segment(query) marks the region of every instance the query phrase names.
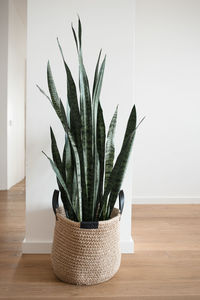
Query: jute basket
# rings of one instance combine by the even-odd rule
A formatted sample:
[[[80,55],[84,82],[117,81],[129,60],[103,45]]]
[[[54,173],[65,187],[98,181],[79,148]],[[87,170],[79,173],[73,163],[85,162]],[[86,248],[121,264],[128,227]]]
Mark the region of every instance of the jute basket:
[[[113,277],[119,268],[121,259],[120,244],[120,214],[118,209],[114,208],[111,219],[94,223],[88,222],[75,222],[69,219],[63,214],[63,210],[59,207],[56,211],[56,223],[55,227],[51,258],[54,272],[59,279],[65,282],[78,285],[88,285],[97,284],[108,280]]]

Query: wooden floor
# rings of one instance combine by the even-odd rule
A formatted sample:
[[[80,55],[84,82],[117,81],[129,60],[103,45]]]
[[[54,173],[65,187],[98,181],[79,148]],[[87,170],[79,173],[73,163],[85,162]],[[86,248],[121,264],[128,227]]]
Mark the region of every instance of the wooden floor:
[[[200,299],[200,205],[133,205],[133,234],[135,242],[135,254],[122,256],[122,261],[120,270],[114,278],[107,282],[96,286],[84,287],[68,285],[57,280],[52,271],[50,263],[49,255],[22,255],[21,250],[21,244],[25,234],[25,215],[24,184],[20,183],[9,191],[0,191],[0,299],[14,299],[23,300],[42,299],[91,299],[95,300],[100,299],[145,299],[150,300],[165,299],[178,299],[182,300],[187,299]]]

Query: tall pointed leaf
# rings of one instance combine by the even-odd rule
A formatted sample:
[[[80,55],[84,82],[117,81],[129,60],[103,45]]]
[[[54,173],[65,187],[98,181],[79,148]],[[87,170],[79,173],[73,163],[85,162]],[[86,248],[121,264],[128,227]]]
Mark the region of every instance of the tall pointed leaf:
[[[40,85],[36,85],[39,90],[50,102],[52,105],[52,101],[49,96],[45,93],[43,89],[38,86]]]
[[[55,111],[61,122],[64,128],[66,128],[67,124],[67,119],[65,113],[63,115],[64,108],[61,100],[58,96],[58,100],[56,97],[56,101],[51,98],[37,85],[36,85],[39,90],[50,102]],[[50,80],[49,85],[50,87],[53,81],[53,87],[57,93],[55,85],[53,79],[52,74],[51,76],[51,82]]]
[[[81,50],[82,46],[82,28],[80,19],[78,16],[78,31],[79,43],[79,47]]]
[[[71,208],[70,202],[71,196],[71,187],[70,183],[66,178],[65,169],[66,171],[65,165],[63,165],[57,145],[56,139],[53,131],[51,127],[50,126],[51,145],[52,154],[53,160],[61,175],[66,185],[67,189],[68,190],[70,199],[68,197],[66,192],[63,188],[58,179],[57,177],[57,180],[58,186],[61,193],[61,196],[65,210],[67,216],[74,220],[76,220],[77,219],[72,209]],[[67,169],[67,174],[69,170],[70,172],[70,169]]]
[[[77,181],[76,172],[74,172],[73,176],[72,191],[72,202],[75,207],[77,206],[77,201],[78,203],[77,199],[77,195],[78,197],[77,192]]]
[[[79,46],[78,50],[79,66],[79,78],[80,100],[81,121],[82,125],[82,142],[83,146],[84,160],[85,174],[87,174],[86,180],[86,184],[87,198],[83,200],[85,203],[84,207],[89,211],[92,204],[92,199],[91,199],[93,183],[93,175],[92,171],[93,169],[92,154],[93,156],[92,147],[93,142],[92,139],[92,123],[91,102],[91,98],[88,78],[83,62],[81,47],[81,35],[82,33],[81,24],[79,20],[78,32],[78,36]],[[73,28],[73,33],[76,41],[77,40],[75,32]],[[91,216],[86,216],[87,218]]]
[[[122,147],[122,150],[120,154],[119,163],[117,173],[118,171],[118,176],[116,176],[116,178],[110,194],[108,204],[109,208],[110,208],[108,213],[107,214],[107,218],[110,218],[110,215],[114,207],[117,197],[119,193],[120,189],[123,179],[125,173],[126,167],[131,150],[135,135],[137,129],[144,119],[144,118],[140,121],[138,125],[136,127],[136,110],[134,105],[133,110],[133,117],[128,119],[130,120],[129,121],[127,125],[127,128]],[[131,132],[128,136],[128,131]]]
[[[67,77],[67,97],[70,109],[70,115],[71,131],[73,135],[77,145],[78,147],[78,144],[80,148],[81,142],[81,121],[79,109],[78,105],[77,96],[76,86],[70,70],[64,58],[63,52],[60,44],[58,38],[57,40],[58,44],[62,57],[65,68],[66,73]]]
[[[136,122],[137,118],[135,105],[134,105],[130,114],[126,129],[125,135],[121,149],[113,169],[110,175],[101,203],[101,208],[99,212],[99,216],[101,216],[102,212],[102,208],[107,201],[108,196],[111,192],[113,196],[109,199],[109,203],[108,207],[112,207],[115,195],[120,189],[122,181],[125,171],[132,144],[135,134],[136,126]],[[112,212],[111,210],[110,213]]]
[[[92,205],[93,211],[92,215],[94,219],[95,212],[95,208],[97,205],[97,198],[99,187],[96,183],[100,182],[98,170],[99,166],[98,154],[97,147],[97,116],[99,104],[99,100],[102,84],[105,66],[106,57],[105,57],[101,65],[100,70],[97,76],[97,80],[94,91],[93,104],[93,109],[92,113],[93,113],[92,117],[93,125],[93,157],[94,161],[93,165],[94,167],[93,171],[94,171],[93,175],[94,177],[93,196],[93,201]]]
[[[60,117],[59,117],[65,131],[68,131],[69,126],[67,121],[67,117],[66,114],[65,109],[61,100],[60,98],[60,106],[59,113]]]
[[[58,179],[58,180],[62,187],[65,191],[69,200],[70,205],[74,212],[75,214],[75,209],[72,204],[69,193],[67,187],[59,170],[56,165],[52,160],[50,157],[49,157],[43,152],[44,154],[48,159],[49,160],[53,170],[54,170],[55,173]],[[81,221],[80,216],[78,216],[76,215],[79,221]]]
[[[117,119],[118,105],[117,107],[114,114],[110,124],[107,136],[106,146],[105,155],[105,185],[104,183],[105,188],[106,188],[111,171],[112,171],[114,158],[115,154],[114,141],[113,142],[115,131]]]
[[[99,68],[99,64],[102,50],[100,50],[96,66],[95,71],[94,79],[93,84],[92,98],[93,96],[94,98],[94,94],[96,87],[98,76]]]
[[[51,71],[50,66],[50,64],[48,64],[47,72],[49,89],[51,95],[53,106],[59,118],[68,137],[70,141],[73,151],[75,160],[76,168],[77,179],[78,193],[80,205],[79,204],[80,209],[78,218],[81,222],[82,218],[82,195],[81,176],[81,172],[80,161],[78,152],[77,147],[72,134],[69,128],[67,121],[66,113],[63,105],[57,93],[55,85]],[[69,198],[69,194],[67,190],[68,195],[67,195]],[[63,187],[65,191],[66,191],[64,187]]]
[[[77,181],[78,198],[79,202],[79,220],[82,221],[82,194],[81,177],[81,170],[80,161],[77,148],[74,141],[71,133],[69,129],[68,130],[68,135],[73,151],[75,162],[75,166]]]
[[[62,57],[64,64],[67,77],[67,97],[70,109],[70,129],[72,134],[74,138],[75,143],[77,147],[80,161],[81,169],[81,173],[82,195],[82,199],[87,199],[86,189],[85,174],[83,158],[83,151],[81,135],[81,120],[78,103],[77,99],[77,95],[76,86],[70,70],[64,58],[63,52],[60,44],[58,38],[57,40],[58,44]],[[86,213],[87,215],[87,211],[83,211],[84,216]],[[83,206],[86,207],[88,206]]]
[[[51,127],[50,128],[51,144],[51,146],[52,156],[55,163],[61,174],[63,175],[63,170],[64,170],[63,168],[61,159],[60,154],[58,149],[57,144],[54,133]]]
[[[51,66],[50,68],[50,63],[48,60],[47,69],[47,78],[48,86],[52,101],[54,105],[54,106],[59,108],[60,100],[58,96],[58,95],[55,85],[54,80],[52,75]]]
[[[129,138],[130,132],[132,132],[136,129],[137,117],[136,109],[135,105],[134,105],[131,111],[128,121],[126,129],[124,138],[122,147],[123,147],[125,143],[127,138]]]
[[[77,181],[78,189],[78,193],[80,205],[79,204],[80,209],[78,219],[81,220],[82,220],[82,203],[81,205],[82,199],[82,193],[81,180],[80,161],[77,148],[72,134],[71,133],[67,123],[67,119],[64,107],[63,106],[62,102],[59,98],[59,107],[57,110],[57,106],[55,107],[54,108],[57,114],[60,119],[64,129],[69,138],[74,154],[76,165]],[[56,90],[52,75],[51,72],[49,77],[51,78],[51,79],[49,83],[49,89],[52,90]],[[57,104],[58,100],[56,97],[56,102]],[[54,92],[54,95],[58,94],[57,93]],[[54,98],[54,102],[55,104],[55,100]],[[70,196],[68,195],[67,195],[68,197]],[[52,101],[53,103],[53,98]]]
[[[47,70],[47,74],[48,86],[51,97],[51,102],[53,107],[61,122],[65,130],[68,126],[67,124],[67,120],[65,110],[63,106],[62,102],[58,95],[54,81],[51,70],[50,64],[48,61]]]
[[[85,69],[82,60],[82,58],[79,59],[80,63],[79,79],[80,87],[80,105],[82,109],[83,119],[82,117],[83,133],[83,144],[85,155],[85,168],[87,176],[87,186],[88,198],[91,190],[92,170],[92,123],[91,102],[91,98],[90,94],[89,83]]]
[[[73,27],[73,24],[71,24],[71,26],[74,38],[77,50],[78,52],[79,47],[78,46],[78,42],[77,37],[75,31]]]
[[[64,172],[64,177],[67,183],[69,191],[71,197],[72,199],[72,186],[73,182],[74,166],[74,161],[71,152],[71,148],[69,140],[66,134],[65,137],[65,142],[62,159],[62,164]]]
[[[77,217],[75,213],[76,207],[73,205],[73,201],[72,204],[73,208],[74,206],[74,210],[71,207],[70,202],[70,198],[69,200],[65,191],[59,181],[57,177],[57,182],[59,189],[61,193],[61,200],[62,200],[65,211],[66,217],[72,219],[70,220],[78,221]]]
[[[97,149],[99,157],[99,185],[97,202],[95,210],[95,216],[98,207],[98,203],[99,203],[102,196],[103,190],[104,172],[104,167],[105,149],[105,125],[104,120],[103,113],[100,102],[99,103],[97,119]]]
[[[130,155],[131,149],[135,134],[135,131],[131,133],[129,137],[127,137],[123,150],[120,154],[119,158],[117,159],[116,168],[114,169],[113,176],[112,181],[113,179],[113,184],[109,198],[108,205],[109,210],[108,208],[107,218],[109,218],[114,206],[119,193],[124,176],[128,160]]]

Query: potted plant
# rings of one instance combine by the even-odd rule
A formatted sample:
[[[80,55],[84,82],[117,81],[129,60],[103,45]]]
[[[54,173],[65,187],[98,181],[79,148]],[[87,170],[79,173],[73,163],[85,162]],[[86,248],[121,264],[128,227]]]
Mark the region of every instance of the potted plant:
[[[136,109],[133,105],[128,121],[120,153],[114,163],[114,156],[115,150],[113,142],[117,118],[118,106],[113,115],[106,137],[104,118],[100,100],[100,96],[105,66],[106,56],[100,65],[101,50],[99,54],[94,75],[92,93],[90,90],[89,83],[83,61],[82,50],[82,29],[80,19],[78,19],[78,36],[72,25],[72,29],[77,50],[79,63],[79,102],[78,100],[77,89],[70,70],[65,60],[59,41],[57,40],[65,68],[67,80],[67,102],[65,106],[58,95],[52,74],[49,61],[47,67],[47,78],[50,97],[38,85],[39,89],[49,100],[63,126],[65,138],[64,148],[61,156],[58,149],[56,139],[52,128],[50,128],[52,159],[46,155],[56,175],[59,190],[55,190],[53,196],[53,207],[56,217],[56,221],[51,258],[54,271],[57,277],[66,282],[87,285],[99,283],[110,279],[119,269],[121,256],[120,251],[119,226],[120,222],[120,215],[123,209],[124,195],[120,189],[134,138],[136,130]],[[114,208],[118,194],[120,202],[119,209]],[[58,206],[58,197],[60,193],[63,206]]]

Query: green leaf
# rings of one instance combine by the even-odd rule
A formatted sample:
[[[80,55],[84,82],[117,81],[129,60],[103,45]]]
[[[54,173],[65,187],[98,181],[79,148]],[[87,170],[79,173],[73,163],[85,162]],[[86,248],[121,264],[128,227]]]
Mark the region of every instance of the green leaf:
[[[80,19],[78,16],[78,28],[79,42],[79,47],[81,50],[82,44],[82,28]]]
[[[63,168],[64,172],[64,178],[66,179],[67,185],[71,197],[72,199],[72,186],[73,182],[74,166],[74,160],[72,156],[70,143],[68,138],[66,134],[65,135],[65,143],[63,152],[62,163]]]
[[[69,174],[71,169],[70,169],[69,165],[65,165],[61,160],[60,154],[58,149],[56,139],[53,131],[51,127],[50,126],[51,143],[51,147],[53,160],[60,173],[61,174],[63,179],[66,184],[67,189],[69,194],[67,197],[67,194],[65,190],[64,190],[57,177],[57,180],[58,186],[61,193],[61,196],[64,207],[65,208],[66,216],[73,220],[77,220],[76,216],[75,216],[73,211],[72,211],[70,203],[70,199],[72,198],[71,185],[72,184],[70,181]],[[69,195],[70,198],[68,198]]]
[[[76,206],[77,208],[77,197],[78,199],[77,190],[77,180],[76,173],[75,171],[73,176],[72,191],[72,202],[75,208]]]
[[[131,150],[131,149],[135,134],[135,130],[133,133],[131,133],[129,137],[127,137],[123,150],[117,160],[116,166],[113,173],[112,179],[113,183],[111,191],[109,198],[108,205],[109,209],[107,214],[107,218],[110,218],[110,215],[113,209],[120,190],[121,186],[124,176],[128,160]]]
[[[105,182],[104,187],[106,188],[111,172],[113,168],[113,165],[115,153],[114,142],[113,142],[115,131],[117,119],[118,105],[117,107],[114,114],[110,124],[107,136],[106,146],[105,157]]]
[[[52,168],[56,174],[57,177],[60,183],[67,194],[68,198],[70,198],[69,195],[66,185],[62,176],[59,170],[56,165],[51,158],[46,155],[45,152],[42,151],[42,152],[48,159],[49,160],[52,167]]]
[[[77,148],[70,130],[71,129],[67,128],[66,133],[67,136],[70,142],[71,148],[71,150],[73,154],[74,163],[74,167],[76,174],[77,186],[77,190],[79,205],[79,209],[78,220],[81,221],[82,221],[82,216],[83,218],[82,211],[82,192],[81,175],[81,168],[79,156]]]
[[[84,215],[86,219],[90,218],[89,213],[92,202],[91,195],[92,197],[93,179],[93,166],[92,155],[93,157],[92,146],[93,143],[92,138],[92,123],[91,100],[89,83],[86,71],[83,63],[83,59],[81,50],[80,45],[81,47],[81,35],[82,33],[80,20],[79,19],[78,34],[79,46],[78,50],[79,66],[79,79],[80,101],[81,120],[82,130],[81,132],[83,149],[84,161],[84,171],[86,175],[86,188],[87,198],[84,198],[83,209],[84,207]],[[73,28],[73,32],[76,42],[77,38],[75,32]]]
[[[127,139],[129,139],[130,133],[134,131],[136,129],[137,117],[136,109],[135,105],[134,105],[131,111],[128,121],[126,129],[124,138],[122,148],[124,147],[124,143],[125,144]]]
[[[67,124],[67,120],[65,110],[63,106],[62,102],[58,95],[54,81],[51,70],[49,61],[47,67],[47,74],[48,86],[51,97],[51,102],[53,107],[61,122],[65,130],[66,130],[68,126]]]
[[[50,102],[52,105],[52,102],[49,96],[45,93],[43,89],[42,89],[37,85],[36,85],[39,90]]]
[[[53,107],[61,122],[65,131],[67,131],[69,127],[67,120],[66,113],[62,102],[58,95],[50,67],[50,63],[48,61],[47,70],[47,76],[49,91],[51,96],[51,100],[50,101]],[[43,94],[49,99],[49,97],[38,87]]]
[[[96,83],[95,85],[94,92],[93,101],[97,101],[97,102],[99,101],[102,85],[104,73],[106,60],[106,55],[105,55],[99,71],[98,75],[96,79]],[[98,61],[97,64],[98,66]]]
[[[58,39],[57,40],[58,44],[63,60],[67,77],[67,94],[68,102],[70,109],[70,130],[74,140],[74,144],[76,145],[79,157],[80,162],[81,176],[81,192],[82,194],[81,199],[85,202],[83,206],[83,214],[84,218],[87,218],[88,212],[87,205],[87,201],[86,180],[85,175],[87,171],[84,167],[83,149],[82,142],[82,138],[81,134],[82,128],[81,119],[79,110],[77,97],[76,86],[74,81],[70,70],[64,58],[63,52]],[[79,185],[79,189],[80,191],[80,187]],[[79,198],[80,200],[80,196],[79,194]],[[79,207],[81,207],[80,204]]]
[[[81,124],[81,120],[78,103],[77,96],[76,86],[70,70],[64,58],[63,52],[60,44],[58,38],[57,40],[58,44],[62,57],[64,64],[67,77],[67,94],[68,102],[70,109],[70,129],[74,139],[76,145],[78,150],[81,168],[81,173],[82,195],[82,199],[83,199],[87,200],[85,174],[83,156],[83,148],[82,144],[81,131],[82,127]],[[85,216],[85,210],[83,213],[84,213]]]
[[[131,148],[134,139],[136,128],[136,118],[137,120],[135,105],[134,105],[130,114],[126,129],[126,130],[122,146],[113,169],[110,175],[101,203],[101,208],[99,211],[99,217],[101,217],[102,212],[102,208],[105,207],[105,203],[107,203],[107,199],[109,194],[110,194],[109,203],[108,201],[107,210],[109,206],[110,208],[110,213],[111,213],[115,203],[117,195],[118,195],[121,185],[125,171]],[[107,214],[107,218],[109,217]]]
[[[73,24],[71,24],[71,26],[74,38],[77,50],[78,52],[78,43],[75,31],[73,27]]]
[[[99,100],[102,84],[105,66],[106,57],[105,57],[101,65],[100,70],[97,76],[97,80],[96,85],[94,91],[93,105],[93,109],[92,114],[93,112],[93,119],[92,117],[93,123],[93,155],[94,163],[93,161],[94,171],[93,175],[94,179],[93,192],[92,211],[92,218],[96,217],[95,216],[95,209],[98,204],[98,199],[99,183],[100,181],[98,169],[100,168],[99,163],[99,158],[97,147],[97,116],[99,104]]]
[[[78,104],[76,86],[70,70],[64,58],[63,52],[60,44],[58,38],[57,40],[58,44],[62,57],[65,68],[66,73],[67,77],[67,97],[70,109],[70,115],[71,131],[75,139],[76,143],[80,148],[81,142],[81,121],[79,109]]]
[[[47,79],[49,91],[51,96],[52,102],[54,106],[59,108],[60,103],[60,99],[59,99],[57,91],[55,85],[54,80],[52,75],[51,66],[50,68],[50,63],[48,60],[47,69]]]
[[[67,124],[67,120],[65,110],[62,103],[61,99],[59,97],[55,102],[55,100],[53,101],[41,88],[37,85],[36,85],[39,90],[50,102],[59,118],[65,130],[68,125]],[[53,80],[53,77],[52,77],[50,82],[54,81]],[[53,83],[49,83],[50,86]],[[53,84],[55,90],[55,84]],[[54,88],[52,87],[51,87],[52,89]]]
[[[99,69],[99,64],[102,50],[102,48],[99,53],[99,54],[95,70],[95,72],[93,84],[93,88],[92,97],[94,97],[94,92],[96,88],[98,75]]]
[[[68,132],[69,127],[68,124],[66,114],[65,109],[61,100],[60,101],[60,106],[59,113],[60,117],[59,117],[65,131]]]
[[[60,154],[58,149],[57,144],[54,133],[51,127],[50,128],[51,144],[51,146],[52,156],[55,163],[61,174],[63,175],[63,168],[61,159]]]
[[[109,205],[110,209],[108,213],[107,214],[107,218],[110,218],[110,215],[114,207],[117,197],[119,193],[125,172],[128,160],[131,150],[135,135],[137,129],[142,122],[143,122],[144,118],[140,121],[138,125],[136,127],[136,110],[134,106],[132,112],[132,118],[130,115],[129,121],[127,127],[126,133],[129,132],[129,135],[125,134],[124,142],[123,143],[122,150],[120,154],[118,168],[116,168],[116,175],[117,173],[119,174],[115,176],[114,183],[109,198]],[[132,119],[132,123],[131,125],[131,121]]]
[[[50,68],[50,65],[48,65],[48,71],[47,69],[49,90],[51,95],[54,108],[59,118],[68,137],[70,141],[70,143],[72,147],[75,161],[76,168],[77,182],[78,187],[79,207],[80,207],[78,219],[80,221],[82,221],[82,195],[81,176],[81,172],[80,161],[78,152],[76,144],[74,140],[72,132],[71,132],[69,127],[67,121],[66,113],[63,105],[62,102],[58,96],[53,78]],[[69,193],[67,190],[67,195],[69,198]],[[66,191],[64,187],[63,187],[65,191]]]
[[[72,204],[68,190],[63,178],[59,170],[56,165],[52,160],[50,157],[49,157],[42,151],[43,153],[48,159],[49,160],[53,170],[54,170],[55,173],[59,182],[66,193],[69,200],[70,205],[74,212],[76,214],[75,211],[75,210]],[[77,217],[79,221],[81,221],[80,218],[79,219],[77,215],[76,215]]]
[[[65,211],[66,217],[72,220],[77,221],[79,220],[77,218],[74,211],[75,210],[76,210],[76,208],[74,205],[74,210],[71,207],[69,200],[65,191],[61,185],[57,177],[57,182],[61,195],[61,200],[62,200]],[[71,204],[73,205],[73,203]]]
[[[77,186],[78,193],[79,209],[79,221],[82,221],[82,193],[81,176],[81,170],[80,161],[77,148],[74,141],[73,137],[69,129],[68,130],[68,134],[67,132],[70,142],[71,146],[72,146],[74,158],[75,160],[75,168],[76,172]]]
[[[82,62],[82,59],[79,59],[80,65],[79,75],[80,93],[80,104],[82,111],[82,116],[83,138],[83,147],[85,155],[85,173],[88,174],[87,181],[86,180],[87,184],[86,183],[88,194],[89,194],[90,187],[91,181],[90,183],[91,177],[92,163],[91,158],[92,160],[92,124],[91,103],[91,98],[90,93],[89,84],[86,72],[84,66]]]
[[[98,205],[102,196],[103,191],[104,173],[104,168],[105,150],[105,125],[104,120],[103,113],[100,102],[99,101],[97,120],[97,148],[99,159],[99,185],[97,202],[95,210],[95,217],[97,211]]]

